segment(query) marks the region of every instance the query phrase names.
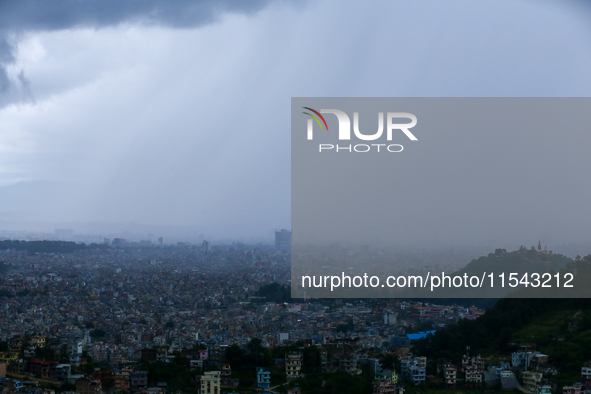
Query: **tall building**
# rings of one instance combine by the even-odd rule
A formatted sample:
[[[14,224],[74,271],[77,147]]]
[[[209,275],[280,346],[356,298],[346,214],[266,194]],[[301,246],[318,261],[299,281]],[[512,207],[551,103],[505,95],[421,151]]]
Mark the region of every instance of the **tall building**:
[[[455,385],[457,381],[457,368],[452,364],[448,364],[446,363],[444,368],[445,368],[444,372],[445,380],[447,384]]]
[[[232,382],[231,365],[229,364],[223,364],[221,365],[220,384],[222,386],[231,386]]]
[[[202,243],[202,248],[203,252],[208,252],[209,250],[209,242],[205,240]]]
[[[275,232],[275,248],[280,251],[290,251],[291,249],[291,231],[284,229]]]
[[[302,366],[302,358],[303,358],[301,353],[295,353],[291,354],[285,354],[285,361],[287,380],[293,380],[299,378]]]
[[[211,371],[209,372],[205,372],[201,377],[201,385],[200,394],[221,394],[221,389],[220,391],[221,383],[221,371]]]

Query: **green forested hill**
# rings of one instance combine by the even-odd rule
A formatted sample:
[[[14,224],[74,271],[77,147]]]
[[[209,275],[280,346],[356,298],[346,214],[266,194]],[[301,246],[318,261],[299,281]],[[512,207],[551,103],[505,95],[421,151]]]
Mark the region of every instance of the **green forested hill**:
[[[519,343],[537,343],[539,351],[549,355],[551,364],[557,367],[560,372],[558,379],[570,384],[580,376],[580,369],[583,362],[591,360],[591,298],[577,299],[556,298],[552,299],[537,298],[533,299],[521,298],[519,299],[501,299],[481,317],[475,320],[462,320],[446,329],[438,330],[434,335],[415,342],[413,353],[429,357],[433,361],[439,358],[448,358],[458,363],[469,345],[471,354],[479,354],[492,359],[510,355],[511,351],[515,351]],[[591,265],[591,255],[568,264],[565,269],[577,272],[577,282],[582,285],[586,282],[589,287],[588,276]]]
[[[574,261],[566,256],[549,252],[528,249],[522,246],[519,250],[508,252],[504,249],[498,249],[493,253],[473,260],[463,268],[453,273],[444,273],[449,277],[476,277],[480,280],[484,277],[483,286],[477,287],[461,285],[457,286],[448,284],[444,286],[435,288],[434,291],[430,288],[413,289],[411,295],[417,298],[428,298],[435,297],[449,299],[454,298],[465,299],[488,298],[498,299],[520,290],[528,279],[531,283],[531,274],[535,272],[540,280],[542,275],[546,274],[547,283],[553,283],[549,276],[572,268]],[[513,297],[533,298],[548,297],[548,288],[537,291],[528,286],[527,292],[515,294]],[[509,284],[510,275],[522,283],[513,288]],[[576,296],[572,290],[567,289],[566,291],[561,291],[561,295],[572,298]],[[501,284],[500,274],[504,274],[503,286]],[[489,287],[493,281],[493,288]],[[559,292],[555,288],[552,292]],[[433,273],[439,276],[440,272]]]
[[[497,249],[495,252],[471,261],[467,266],[454,273],[454,275],[464,275],[481,277],[485,273],[488,275],[492,273],[496,284],[494,289],[487,288],[489,281],[488,276],[484,288],[474,289],[457,288],[450,291],[457,297],[466,297],[473,298],[479,296],[485,298],[500,298],[518,290],[523,286],[513,288],[508,285],[509,274],[517,274],[516,277],[521,279],[526,273],[529,275],[533,273],[543,274],[548,273],[554,274],[565,269],[573,264],[573,260],[566,256],[559,254],[548,253],[522,247],[517,251],[507,252],[503,249]],[[505,273],[505,279],[504,288],[500,288],[500,281],[499,274]],[[531,295],[524,295],[521,297],[540,297],[537,293],[531,292]]]
[[[569,257],[559,254],[546,253],[521,247],[518,251],[507,252],[503,249],[497,249],[496,253],[489,253],[488,256],[484,256],[473,260],[465,267],[457,272],[460,273],[467,273],[471,275],[477,275],[483,272],[515,272],[521,274],[528,272],[546,272],[553,271],[557,272],[573,262]]]

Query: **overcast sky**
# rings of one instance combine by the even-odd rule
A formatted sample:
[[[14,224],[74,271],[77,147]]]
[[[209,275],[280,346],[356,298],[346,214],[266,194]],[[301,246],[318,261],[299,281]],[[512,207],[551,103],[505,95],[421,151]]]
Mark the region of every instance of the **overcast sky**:
[[[591,11],[584,2],[570,1],[344,1],[114,1],[25,0],[0,2],[0,227],[44,231],[57,224],[134,222],[149,226],[179,225],[198,229],[207,236],[269,237],[273,229],[290,227],[290,97],[316,96],[588,96],[591,91]]]

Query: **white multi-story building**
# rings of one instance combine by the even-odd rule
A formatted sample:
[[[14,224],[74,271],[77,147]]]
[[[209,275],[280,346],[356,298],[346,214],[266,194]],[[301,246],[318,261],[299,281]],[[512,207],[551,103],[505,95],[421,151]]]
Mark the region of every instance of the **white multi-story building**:
[[[210,371],[204,373],[201,377],[201,385],[200,389],[199,394],[221,394],[221,371]]]
[[[412,382],[416,385],[418,385],[426,379],[426,357],[420,357],[414,358],[401,359],[401,374],[402,378],[408,381]]]
[[[582,368],[581,371],[581,376],[582,378],[587,380],[591,380],[591,361],[589,361],[584,363]]]
[[[468,365],[465,369],[465,379],[466,383],[482,383],[483,374],[478,365]]]
[[[447,384],[456,384],[457,380],[457,368],[452,364],[447,364],[446,363],[444,372],[445,380]]]

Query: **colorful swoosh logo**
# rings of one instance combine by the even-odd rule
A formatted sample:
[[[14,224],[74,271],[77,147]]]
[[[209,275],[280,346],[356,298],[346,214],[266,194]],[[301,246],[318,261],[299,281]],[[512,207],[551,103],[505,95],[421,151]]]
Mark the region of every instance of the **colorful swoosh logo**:
[[[323,122],[326,127],[326,128],[328,132],[328,127],[326,122],[323,116],[317,111],[311,108],[307,107],[301,107],[303,108],[313,112],[314,114],[318,115]],[[316,120],[316,121],[323,130],[322,124],[321,124],[319,119],[315,116],[314,115],[307,112],[301,112],[311,117]]]

